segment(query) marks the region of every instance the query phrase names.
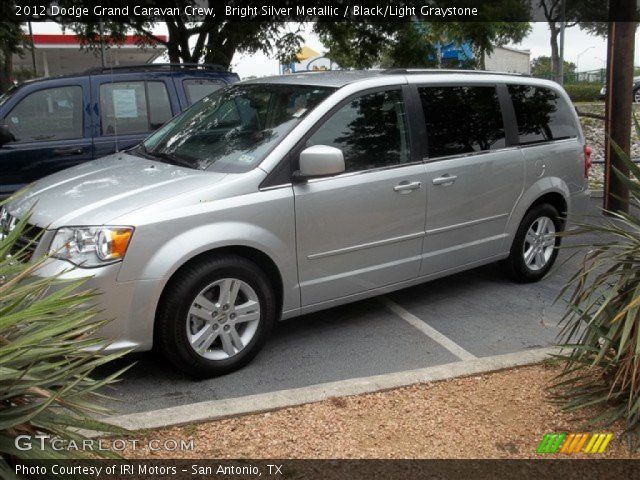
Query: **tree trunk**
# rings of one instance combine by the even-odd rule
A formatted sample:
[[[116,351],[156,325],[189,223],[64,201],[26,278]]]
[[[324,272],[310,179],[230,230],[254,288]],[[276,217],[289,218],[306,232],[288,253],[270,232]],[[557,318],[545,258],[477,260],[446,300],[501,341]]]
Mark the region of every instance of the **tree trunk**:
[[[2,52],[0,62],[0,93],[4,93],[11,87],[12,83],[12,57],[11,53]]]
[[[560,61],[559,48],[558,43],[559,29],[556,22],[548,22],[551,35],[550,34],[551,57],[551,70],[553,75],[553,79],[557,82],[561,84]]]

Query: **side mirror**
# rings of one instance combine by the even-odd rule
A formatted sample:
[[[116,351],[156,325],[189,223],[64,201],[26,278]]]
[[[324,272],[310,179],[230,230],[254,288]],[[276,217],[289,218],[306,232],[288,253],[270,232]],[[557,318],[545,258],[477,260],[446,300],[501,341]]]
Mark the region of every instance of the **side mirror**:
[[[309,178],[336,175],[345,171],[345,166],[344,157],[342,151],[334,147],[323,145],[316,145],[307,148],[300,153],[299,162],[300,170],[294,173],[295,178],[299,180],[305,180]]]
[[[0,146],[3,146],[8,143],[16,140],[15,136],[13,134],[6,125],[0,125]]]

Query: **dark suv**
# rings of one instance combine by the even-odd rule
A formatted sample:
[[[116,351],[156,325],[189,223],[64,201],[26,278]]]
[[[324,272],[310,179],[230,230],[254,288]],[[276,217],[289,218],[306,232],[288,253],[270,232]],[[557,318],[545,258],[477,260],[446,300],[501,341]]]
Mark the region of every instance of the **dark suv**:
[[[0,197],[5,196],[33,181],[62,169],[132,147],[174,116],[205,96],[226,85],[239,80],[238,75],[218,66],[198,64],[149,64],[147,65],[112,67],[93,69],[77,75],[32,80],[14,87],[0,97]]]

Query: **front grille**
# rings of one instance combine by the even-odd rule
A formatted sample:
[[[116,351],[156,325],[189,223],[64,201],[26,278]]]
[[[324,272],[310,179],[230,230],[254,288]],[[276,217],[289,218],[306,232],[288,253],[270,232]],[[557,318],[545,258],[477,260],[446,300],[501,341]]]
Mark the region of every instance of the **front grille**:
[[[9,251],[9,255],[15,256],[17,260],[24,262],[29,261],[36,249],[44,229],[38,227],[30,224],[26,224],[21,235],[15,241]],[[4,214],[0,226],[0,239],[5,238],[15,227],[18,221],[15,217]]]
[[[18,255],[18,260],[26,262],[30,260],[38,245],[43,229],[32,225],[27,224],[24,229],[21,235],[18,237],[10,250],[10,255]]]

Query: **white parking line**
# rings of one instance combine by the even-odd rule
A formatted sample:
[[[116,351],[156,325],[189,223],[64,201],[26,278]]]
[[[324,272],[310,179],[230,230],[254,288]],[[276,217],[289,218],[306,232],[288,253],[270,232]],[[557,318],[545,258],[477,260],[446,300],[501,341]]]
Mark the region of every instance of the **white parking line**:
[[[455,342],[438,331],[419,318],[414,315],[393,301],[386,297],[381,297],[379,301],[389,310],[423,333],[462,360],[473,360],[478,358]]]

